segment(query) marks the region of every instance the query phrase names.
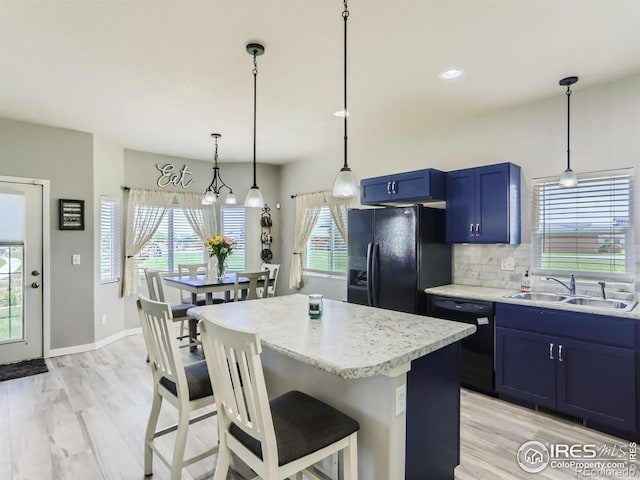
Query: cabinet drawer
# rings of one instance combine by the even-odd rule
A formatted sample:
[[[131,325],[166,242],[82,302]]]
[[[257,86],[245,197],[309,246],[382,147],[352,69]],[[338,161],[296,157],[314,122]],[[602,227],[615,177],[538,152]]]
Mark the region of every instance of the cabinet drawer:
[[[506,327],[521,330],[570,338],[602,344],[630,348],[636,348],[636,321],[629,319],[586,313],[541,308],[535,307],[499,303],[496,306],[496,326]]]

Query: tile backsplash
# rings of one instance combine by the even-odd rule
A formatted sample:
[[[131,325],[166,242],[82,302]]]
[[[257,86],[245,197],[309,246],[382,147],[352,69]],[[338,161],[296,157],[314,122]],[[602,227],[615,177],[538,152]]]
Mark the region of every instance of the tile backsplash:
[[[531,269],[531,244],[525,243],[518,245],[487,245],[457,244],[453,246],[453,283],[464,285],[481,286],[499,288],[511,290],[519,290],[524,272]],[[640,298],[640,281],[633,284],[607,284],[607,292],[615,293],[619,288],[635,293],[635,298]],[[533,289],[556,291],[559,286],[540,277],[532,277],[532,285]],[[577,275],[578,293],[599,295],[599,287],[591,282],[582,283]],[[640,272],[640,245],[636,245],[634,251],[635,272]],[[514,270],[502,270],[503,259],[509,261],[513,258]]]

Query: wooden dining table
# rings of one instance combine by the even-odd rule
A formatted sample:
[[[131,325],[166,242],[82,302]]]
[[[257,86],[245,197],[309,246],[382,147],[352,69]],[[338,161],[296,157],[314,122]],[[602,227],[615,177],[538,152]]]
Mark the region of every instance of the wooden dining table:
[[[229,273],[224,278],[219,280],[214,276],[209,276],[204,274],[194,275],[180,275],[163,277],[166,285],[188,291],[191,295],[191,303],[196,304],[198,294],[205,294],[207,304],[212,304],[213,300],[213,293],[220,292],[224,292],[226,301],[230,300],[230,293],[235,287],[236,273]],[[241,278],[238,284],[248,284],[248,279]]]
[[[228,273],[223,279],[219,279],[214,276],[209,276],[204,274],[194,275],[180,275],[164,277],[165,285],[188,291],[191,295],[191,304],[197,305],[197,294],[205,294],[206,300],[206,304],[209,305],[213,303],[213,294],[219,292],[224,292],[225,300],[227,302],[231,300],[231,292],[235,287],[236,273]],[[189,336],[190,340],[195,340],[197,336],[197,321],[189,321]],[[239,286],[248,286],[250,281],[246,278],[240,277],[239,282]],[[245,299],[247,290],[242,288],[241,298]],[[273,285],[273,280],[269,279],[269,285]]]
[[[213,293],[220,292],[224,292],[226,302],[231,299],[230,293],[235,287],[236,273],[229,273],[223,279],[219,279],[214,276],[209,276],[204,274],[194,275],[186,275],[166,276],[164,279],[166,285],[190,292],[191,296],[191,303],[197,306],[197,298],[198,294],[205,294],[206,300],[206,304],[209,305],[213,303]],[[189,321],[188,324],[190,341],[193,345],[190,350],[195,350],[195,341],[197,337],[197,321]],[[239,283],[247,283],[249,281],[242,282],[242,277]]]

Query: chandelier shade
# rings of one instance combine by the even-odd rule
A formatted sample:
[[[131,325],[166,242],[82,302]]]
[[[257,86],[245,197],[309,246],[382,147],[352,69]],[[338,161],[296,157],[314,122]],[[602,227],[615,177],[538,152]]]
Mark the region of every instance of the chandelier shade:
[[[222,179],[219,171],[220,169],[218,163],[218,140],[222,135],[218,133],[212,133],[211,136],[215,141],[214,165],[213,170],[213,178],[210,184],[205,191],[201,203],[204,205],[212,205],[217,202],[217,200],[223,191],[222,189],[227,188],[228,192],[225,198],[225,204],[236,204],[236,198],[232,190]]]

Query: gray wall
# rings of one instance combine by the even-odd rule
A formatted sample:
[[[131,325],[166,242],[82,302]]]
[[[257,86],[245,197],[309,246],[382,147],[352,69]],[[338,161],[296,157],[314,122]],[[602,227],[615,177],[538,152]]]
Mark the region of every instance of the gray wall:
[[[95,339],[98,342],[120,334],[125,328],[124,319],[124,303],[120,298],[120,282],[115,282],[103,284],[100,281],[100,199],[102,195],[121,199],[121,214],[125,213],[122,207],[122,187],[124,180],[124,151],[122,147],[106,138],[95,135],[94,140],[94,247],[94,267],[95,271],[94,280],[94,317]],[[123,237],[120,245],[124,246]]]
[[[522,166],[522,243],[530,243],[530,199],[532,178],[560,175],[566,166],[566,99],[563,88],[558,87],[557,96],[479,116],[464,122],[400,139],[382,137],[376,132],[358,130],[356,116],[350,124],[349,149],[349,164],[359,178],[369,177],[430,167],[446,171],[492,163],[512,162]],[[640,75],[595,87],[582,88],[579,82],[573,89],[571,105],[571,154],[573,171],[584,172],[638,166],[640,147]],[[283,199],[283,229],[285,236],[282,286],[288,286],[294,219],[293,205],[287,194],[322,190],[330,187],[341,162],[339,153],[335,147],[318,157],[301,163],[293,162],[284,166],[282,173]],[[302,293],[316,291],[337,299],[344,295],[346,280],[306,277]],[[640,217],[635,215],[636,244],[640,238]],[[640,212],[640,195],[635,194],[635,212]],[[640,169],[636,168],[635,181],[639,181]]]
[[[94,282],[93,252],[94,248],[94,232],[92,227],[94,220],[93,176],[93,139],[91,134],[64,129],[44,126],[0,118],[0,174],[10,176],[49,179],[51,187],[51,286],[51,349],[94,343],[94,296],[92,288],[86,288]],[[60,198],[85,200],[85,231],[58,231],[58,202]],[[71,264],[72,254],[81,254],[81,264],[75,266]]]

